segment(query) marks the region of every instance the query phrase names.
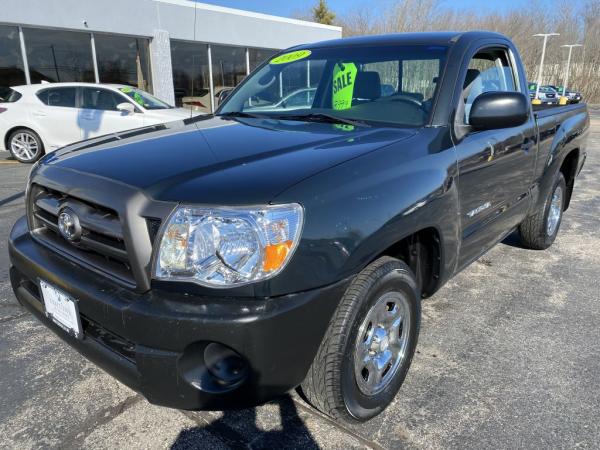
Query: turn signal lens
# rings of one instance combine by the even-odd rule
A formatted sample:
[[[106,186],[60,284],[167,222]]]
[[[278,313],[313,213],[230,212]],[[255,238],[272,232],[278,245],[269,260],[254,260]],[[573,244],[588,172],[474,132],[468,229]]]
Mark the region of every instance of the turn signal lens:
[[[292,241],[288,241],[279,244],[271,245],[267,245],[265,249],[265,256],[263,264],[263,270],[266,272],[272,272],[280,268],[284,263],[289,252],[292,247]]]

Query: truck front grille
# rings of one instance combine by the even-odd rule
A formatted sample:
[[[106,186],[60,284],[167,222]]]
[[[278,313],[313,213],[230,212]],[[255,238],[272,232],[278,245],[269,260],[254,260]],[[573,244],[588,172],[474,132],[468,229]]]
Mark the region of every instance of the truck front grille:
[[[72,260],[85,265],[97,271],[110,275],[128,286],[135,287],[135,283],[124,239],[122,226],[117,213],[111,209],[70,196],[66,194],[35,184],[31,187],[29,211],[30,227],[35,238],[39,241]],[[81,235],[74,241],[65,238],[59,228],[59,214],[67,207],[77,215],[81,230]]]

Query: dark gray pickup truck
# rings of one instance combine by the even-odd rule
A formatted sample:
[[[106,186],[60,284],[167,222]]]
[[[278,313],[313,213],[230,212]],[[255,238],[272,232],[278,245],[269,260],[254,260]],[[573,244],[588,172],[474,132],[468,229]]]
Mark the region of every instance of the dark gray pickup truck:
[[[102,137],[68,146],[41,159],[32,169],[27,190],[27,214],[15,224],[10,236],[11,284],[20,303],[77,350],[155,404],[185,409],[224,409],[259,404],[298,386],[309,403],[340,421],[364,421],[381,412],[395,397],[409,369],[419,334],[421,298],[432,295],[447,280],[517,229],[526,248],[545,249],[554,242],[585,157],[589,119],[585,104],[534,110],[529,103],[526,79],[517,50],[506,36],[483,32],[386,35],[338,40],[291,48],[264,63],[228,96],[216,114]]]

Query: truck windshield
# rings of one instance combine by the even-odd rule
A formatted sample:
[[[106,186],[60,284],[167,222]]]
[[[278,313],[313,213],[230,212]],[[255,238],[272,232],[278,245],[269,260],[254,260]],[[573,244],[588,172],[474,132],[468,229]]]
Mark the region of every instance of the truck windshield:
[[[279,119],[288,117],[297,120],[333,119],[337,118],[372,124],[419,127],[426,124],[430,115],[447,52],[447,47],[426,45],[399,46],[352,46],[309,49],[286,52],[272,58],[250,76],[225,102],[218,111],[216,115],[253,115]]]

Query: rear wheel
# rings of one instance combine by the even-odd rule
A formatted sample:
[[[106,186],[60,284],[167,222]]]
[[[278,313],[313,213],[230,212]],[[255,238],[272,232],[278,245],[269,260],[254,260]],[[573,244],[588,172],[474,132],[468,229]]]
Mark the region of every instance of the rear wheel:
[[[15,130],[11,133],[8,139],[8,148],[13,157],[19,161],[25,163],[32,163],[40,159],[44,152],[43,144],[39,136],[32,130],[25,128]]]
[[[544,250],[551,246],[556,238],[562,219],[566,193],[566,183],[563,174],[559,172],[544,204],[536,213],[526,218],[519,227],[519,231],[522,243],[525,247],[538,250]]]
[[[403,382],[411,363],[417,341],[420,322],[420,293],[414,276],[405,262],[389,257],[382,257],[365,268],[354,280],[342,299],[330,324],[329,328],[306,378],[301,387],[302,392],[310,403],[318,409],[336,419],[350,423],[363,422],[382,412],[393,400]]]

